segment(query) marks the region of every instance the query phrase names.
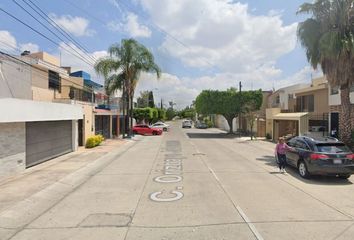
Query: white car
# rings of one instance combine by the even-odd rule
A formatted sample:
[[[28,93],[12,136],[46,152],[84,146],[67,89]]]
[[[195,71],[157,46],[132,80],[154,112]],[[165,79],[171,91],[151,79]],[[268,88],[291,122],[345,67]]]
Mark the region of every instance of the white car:
[[[157,122],[153,124],[152,123],[151,127],[154,128],[162,129],[164,131],[168,131],[170,129],[170,125],[167,124],[162,122]]]
[[[184,120],[182,123],[182,128],[192,128],[192,121],[190,120]]]

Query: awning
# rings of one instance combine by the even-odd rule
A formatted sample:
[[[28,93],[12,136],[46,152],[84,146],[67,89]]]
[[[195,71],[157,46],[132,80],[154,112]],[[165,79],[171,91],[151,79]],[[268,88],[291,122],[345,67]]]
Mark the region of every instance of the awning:
[[[59,103],[45,102],[12,98],[2,98],[0,101],[0,108],[2,112],[0,115],[0,122],[23,122],[46,121],[72,120],[83,119],[83,113],[81,105],[75,105]]]
[[[273,116],[272,118],[275,120],[299,120],[304,116],[308,115],[308,112],[297,112],[295,113],[279,113]]]

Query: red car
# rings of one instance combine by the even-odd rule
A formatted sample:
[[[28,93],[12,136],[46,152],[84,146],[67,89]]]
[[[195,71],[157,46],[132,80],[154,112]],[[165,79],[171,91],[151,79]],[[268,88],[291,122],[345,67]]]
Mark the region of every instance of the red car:
[[[133,127],[133,132],[134,134],[149,135],[161,135],[163,131],[162,129],[154,128],[151,127],[147,125],[137,125]]]

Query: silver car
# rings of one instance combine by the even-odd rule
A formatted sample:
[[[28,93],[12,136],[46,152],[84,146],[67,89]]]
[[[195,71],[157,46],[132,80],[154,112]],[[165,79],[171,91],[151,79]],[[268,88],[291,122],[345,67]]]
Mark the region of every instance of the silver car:
[[[192,128],[192,121],[190,120],[184,120],[182,123],[182,128]]]

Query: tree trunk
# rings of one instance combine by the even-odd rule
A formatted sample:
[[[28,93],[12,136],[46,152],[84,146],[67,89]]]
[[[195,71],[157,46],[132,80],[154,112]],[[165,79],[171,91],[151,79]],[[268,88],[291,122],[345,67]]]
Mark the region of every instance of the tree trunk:
[[[233,121],[234,117],[225,117],[227,121],[230,128],[229,130],[229,134],[233,134]]]
[[[341,86],[341,95],[340,93],[341,99],[341,105],[340,124],[340,128],[339,135],[342,141],[346,144],[350,146],[351,146],[351,111],[350,92],[349,88],[346,84],[346,86]]]
[[[131,95],[129,100],[130,104],[130,112],[129,116],[130,120],[130,124],[129,135],[132,136],[133,132],[132,133],[133,125],[133,95],[131,92],[130,96]]]
[[[121,133],[122,131],[122,138],[125,138],[126,128],[126,99],[125,95],[126,95],[124,88],[123,87],[122,100],[122,108],[123,112],[122,127]]]

